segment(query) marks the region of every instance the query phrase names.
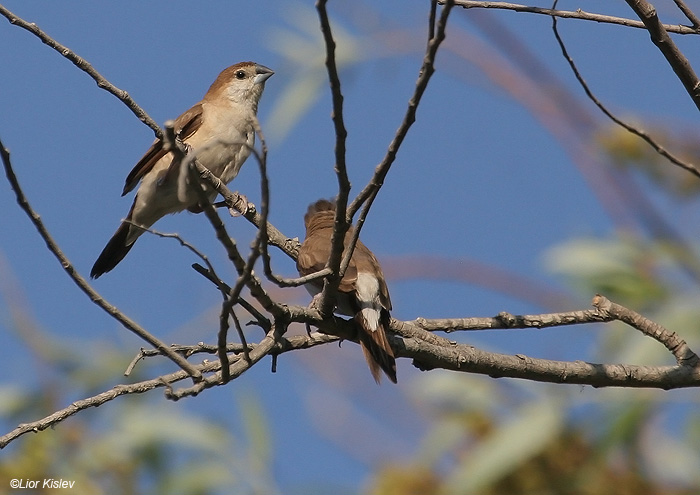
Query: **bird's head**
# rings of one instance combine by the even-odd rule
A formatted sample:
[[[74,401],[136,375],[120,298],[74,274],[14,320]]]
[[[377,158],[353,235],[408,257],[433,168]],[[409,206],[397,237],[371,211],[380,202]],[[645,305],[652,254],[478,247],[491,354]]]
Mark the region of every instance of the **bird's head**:
[[[256,112],[257,105],[264,88],[265,81],[274,74],[274,71],[260,64],[252,62],[242,62],[231,66],[223,70],[211,86],[205,96],[205,99],[214,99],[222,97],[238,104],[251,104]]]

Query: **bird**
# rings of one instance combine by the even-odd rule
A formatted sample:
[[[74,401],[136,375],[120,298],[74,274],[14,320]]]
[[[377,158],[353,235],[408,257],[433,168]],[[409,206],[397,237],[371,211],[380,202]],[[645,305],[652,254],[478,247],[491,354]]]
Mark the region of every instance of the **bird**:
[[[263,92],[266,80],[273,75],[274,71],[263,65],[248,61],[235,64],[223,70],[209,88],[203,98],[174,121],[174,132],[187,148],[195,153],[196,160],[226,184],[233,180],[250,154],[255,140],[255,129],[254,125],[259,100]],[[130,210],[95,262],[90,273],[92,279],[96,279],[114,268],[125,257],[141,234],[163,216],[188,209],[193,212],[201,211],[196,191],[191,189],[183,191],[179,184],[180,164],[172,152],[167,150],[163,139],[157,138],[128,175],[122,193],[122,197],[139,186]],[[204,187],[211,201],[215,196],[217,191]]]
[[[358,239],[352,256],[338,287],[336,312],[348,316],[352,316],[358,327],[358,339],[374,380],[379,384],[382,370],[393,383],[397,383],[395,357],[387,336],[387,331],[392,307],[386,282],[380,265],[374,254]],[[310,205],[304,217],[306,235],[298,253],[297,268],[301,276],[309,275],[323,269],[326,265],[331,253],[331,239],[334,227],[336,204],[333,200],[321,199]],[[322,291],[323,279],[317,279],[304,285],[314,298]],[[351,225],[344,239],[345,247],[349,244],[354,229]]]

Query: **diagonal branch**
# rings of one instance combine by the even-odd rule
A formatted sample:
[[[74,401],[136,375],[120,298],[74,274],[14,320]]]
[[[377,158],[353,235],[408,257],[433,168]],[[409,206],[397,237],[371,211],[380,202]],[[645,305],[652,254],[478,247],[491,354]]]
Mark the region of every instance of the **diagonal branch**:
[[[11,164],[9,152],[0,140],[0,152],[8,180],[16,196],[17,202],[22,210],[26,213],[51,252],[57,259],[70,278],[92,301],[129,330],[163,353],[196,380],[202,379],[202,374],[180,355],[172,351],[167,345],[151,334],[112,305],[107,302],[78,272],[59,247],[43,223],[40,217],[33,209],[23,192]]]
[[[437,21],[437,28],[429,25],[429,37],[425,54],[413,94],[409,101],[407,109],[402,122],[396,132],[381,163],[377,166],[371,180],[352,202],[348,209],[348,218],[352,218],[362,206],[362,211],[356,223],[349,246],[341,265],[341,273],[343,273],[349,264],[354,248],[372,204],[383,184],[385,179],[408,132],[416,119],[416,113],[422,97],[435,70],[434,65],[438,49],[445,38],[448,17],[454,4],[452,0],[447,0]],[[431,3],[430,19],[434,22],[435,18],[434,12],[435,4]]]
[[[693,26],[696,30],[700,29],[700,18],[687,6],[683,0],[674,0],[674,1],[679,9],[691,22]],[[664,26],[668,32],[669,30],[668,26]]]
[[[407,134],[416,119],[416,113],[422,97],[435,70],[434,64],[438,49],[444,40],[448,17],[454,2],[447,0],[439,18],[435,36],[429,40],[422,64],[413,94],[409,101],[405,115],[391,142],[383,159],[377,167],[371,180],[352,202],[348,209],[348,215],[351,219],[365,202],[371,203],[381,187],[385,178],[388,173]]]
[[[132,384],[120,384],[111,389],[91,397],[79,400],[39,420],[21,424],[8,433],[0,437],[0,449],[5,447],[14,440],[28,433],[36,433],[52,427],[83,410],[100,406],[123,395],[141,394],[157,388],[165,387],[169,389],[173,384],[188,378],[188,373],[180,371]],[[336,338],[317,333],[308,336],[302,335],[286,338],[279,341],[271,351],[278,354],[296,350],[304,349],[336,341]],[[174,351],[184,353],[187,357],[199,352],[217,353],[217,347],[203,345],[197,346],[173,346]],[[221,365],[217,360],[196,366],[199,373],[209,373],[217,371]],[[141,354],[135,358],[133,362],[145,357],[154,355],[151,351],[143,350]],[[238,350],[236,346],[232,344],[231,350]]]
[[[552,20],[552,27],[554,35],[559,45],[563,55],[572,70],[574,75],[588,97],[609,119],[629,132],[638,136],[650,145],[654,150],[672,163],[700,178],[700,171],[694,164],[686,162],[677,157],[668,151],[651,137],[648,133],[629,124],[620,119],[610,112],[607,108],[593,93],[579,71],[573,59],[569,54],[557,28],[557,19],[553,15]],[[558,2],[555,0],[554,5]]]
[[[153,130],[157,138],[161,138],[163,134],[161,129],[156,123],[131,97],[126,91],[118,88],[107,80],[88,62],[65,46],[61,44],[45,33],[34,23],[30,23],[15,15],[0,4],[0,14],[7,18],[10,23],[18,26],[28,31],[38,37],[43,43],[57,51],[84,72],[88,74],[97,84],[100,88],[105,90],[115,96],[127,106],[138,119]]]
[[[660,22],[655,7],[645,0],[625,0],[628,4],[635,12],[644,24],[650,35],[652,41],[659,49],[666,59],[692,99],[696,106],[700,109],[700,81],[694,71],[690,63],[670,37],[664,25]]]

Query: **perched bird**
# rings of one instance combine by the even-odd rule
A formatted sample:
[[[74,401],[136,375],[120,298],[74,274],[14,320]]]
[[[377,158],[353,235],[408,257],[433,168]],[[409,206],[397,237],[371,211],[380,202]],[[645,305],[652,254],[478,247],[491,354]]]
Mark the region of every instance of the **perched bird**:
[[[174,132],[196,155],[197,160],[225,183],[234,179],[248,156],[255,139],[254,119],[265,82],[274,72],[265,66],[251,62],[242,62],[222,70],[201,101],[174,120]],[[165,215],[185,210],[198,211],[198,196],[195,190],[178,191],[179,163],[171,152],[165,150],[163,140],[157,139],[127,176],[122,196],[134,189],[140,183],[131,210],[99,256],[91,271],[91,277],[96,278],[113,269],[128,253],[136,240],[145,231],[138,226],[148,228]],[[215,190],[207,190],[211,200],[216,196]]]
[[[359,327],[358,339],[373,377],[379,384],[382,369],[392,382],[396,383],[396,365],[394,355],[386,334],[388,328],[391,308],[390,298],[384,276],[376,256],[358,239],[349,264],[338,288],[337,309],[339,313],[353,317]],[[331,239],[334,226],[335,202],[322,199],[310,205],[304,218],[306,230],[306,236],[300,248],[296,267],[302,277],[325,268],[331,252]],[[321,292],[323,285],[322,278],[306,284],[307,289],[314,297]],[[349,244],[353,231],[351,226],[345,237],[345,247]]]

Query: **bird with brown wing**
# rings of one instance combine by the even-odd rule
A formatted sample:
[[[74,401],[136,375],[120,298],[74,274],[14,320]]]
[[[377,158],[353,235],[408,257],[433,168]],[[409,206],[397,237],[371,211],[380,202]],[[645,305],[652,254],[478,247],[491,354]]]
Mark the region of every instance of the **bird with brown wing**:
[[[337,311],[341,314],[353,317],[359,328],[358,339],[373,377],[379,384],[382,370],[392,382],[397,383],[395,357],[386,333],[389,326],[391,303],[385,279],[381,268],[375,256],[362,242],[358,240],[346,271],[338,286]],[[333,201],[322,199],[310,205],[304,218],[306,230],[306,236],[299,251],[297,266],[300,275],[305,276],[323,269],[328,261],[331,251],[331,239],[333,231],[336,205]],[[307,289],[314,297],[321,292],[323,285],[322,278],[306,284]],[[344,242],[347,248],[352,236],[352,226],[346,234]]]
[[[196,155],[197,160],[223,182],[228,183],[235,178],[243,164],[250,154],[255,138],[254,121],[265,81],[275,72],[265,66],[251,62],[241,62],[223,70],[201,100],[174,121],[174,132]],[[163,216],[185,210],[198,211],[198,196],[194,190],[183,191],[179,183],[180,165],[171,151],[166,151],[163,140],[157,139],[128,175],[122,194],[126,194],[140,184],[132,206],[126,218],[100,254],[91,271],[91,277],[96,278],[111,270],[125,257],[141,234]],[[208,189],[207,194],[212,200],[217,192]]]

